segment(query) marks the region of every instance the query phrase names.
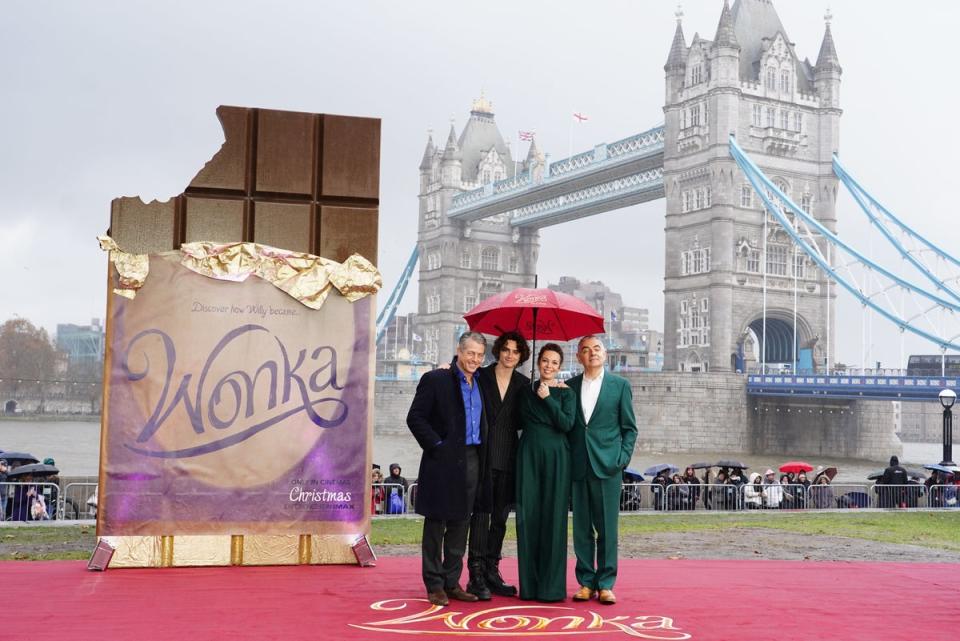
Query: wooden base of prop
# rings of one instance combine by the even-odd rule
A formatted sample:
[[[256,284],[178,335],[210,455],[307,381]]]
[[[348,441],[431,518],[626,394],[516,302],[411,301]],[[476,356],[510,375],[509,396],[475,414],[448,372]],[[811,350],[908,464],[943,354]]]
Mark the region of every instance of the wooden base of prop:
[[[97,550],[102,545],[113,548],[112,558],[106,558],[110,568],[179,567],[202,566],[229,566],[352,564],[359,563],[353,547],[358,538],[358,534],[340,535],[304,535],[297,535],[112,536],[100,537]]]

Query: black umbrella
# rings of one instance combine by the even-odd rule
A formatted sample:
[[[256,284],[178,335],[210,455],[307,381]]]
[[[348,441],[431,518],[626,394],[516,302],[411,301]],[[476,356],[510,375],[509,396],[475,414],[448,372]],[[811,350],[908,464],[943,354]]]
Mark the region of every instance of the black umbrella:
[[[874,480],[874,481],[878,480],[883,476],[884,472],[884,470],[879,470],[881,471],[877,471],[873,472],[867,476],[867,480]]]
[[[10,479],[14,477],[27,475],[40,476],[51,476],[59,474],[59,470],[57,467],[50,465],[36,463],[19,466],[8,473],[7,478]]]
[[[642,474],[637,470],[632,468],[625,468],[623,472],[623,480],[632,483],[636,483],[643,482],[644,478]]]
[[[708,469],[715,466],[713,463],[701,462],[697,462],[687,466],[694,469]]]
[[[749,469],[749,466],[742,463],[742,462],[734,460],[720,460],[714,465],[717,467],[733,468],[744,469]]]
[[[678,472],[680,468],[668,463],[653,465],[642,473],[647,476],[655,476],[664,471],[668,471],[671,474]]]
[[[22,452],[9,451],[0,453],[0,459],[6,460],[10,465],[12,467],[33,463],[38,463],[39,459],[28,453]]]

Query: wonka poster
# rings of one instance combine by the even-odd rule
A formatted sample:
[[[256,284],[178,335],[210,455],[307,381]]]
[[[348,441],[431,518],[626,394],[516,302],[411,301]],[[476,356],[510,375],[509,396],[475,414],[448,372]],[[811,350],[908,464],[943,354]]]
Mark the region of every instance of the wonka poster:
[[[101,509],[99,535],[355,533],[367,517],[368,439],[371,423],[371,295],[352,300],[326,281],[343,265],[308,255],[293,255],[260,246],[238,244],[225,251],[223,245],[141,257],[144,276],[135,292],[123,292],[124,278],[119,260],[109,312],[107,411],[101,445]],[[313,309],[290,294],[306,288]]]

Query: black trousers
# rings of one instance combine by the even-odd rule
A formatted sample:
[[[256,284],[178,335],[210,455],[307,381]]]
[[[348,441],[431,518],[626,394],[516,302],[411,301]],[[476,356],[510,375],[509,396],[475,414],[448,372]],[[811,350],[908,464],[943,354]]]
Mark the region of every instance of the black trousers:
[[[470,526],[468,566],[472,568],[485,562],[489,567],[500,561],[506,530],[506,523],[513,504],[513,498],[515,490],[515,474],[510,472],[491,470],[492,508],[490,513],[476,512],[472,515]]]
[[[422,573],[424,584],[428,592],[458,587],[463,567],[463,558],[466,550],[470,517],[462,520],[443,520],[424,518],[422,539]],[[477,446],[467,446],[466,451],[466,495],[467,505],[472,507],[475,499],[479,476],[479,455]]]

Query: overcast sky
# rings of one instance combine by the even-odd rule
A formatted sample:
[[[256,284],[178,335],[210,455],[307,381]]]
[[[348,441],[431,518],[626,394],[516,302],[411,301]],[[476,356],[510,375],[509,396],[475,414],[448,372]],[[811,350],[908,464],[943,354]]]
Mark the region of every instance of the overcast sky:
[[[111,198],[127,195],[164,199],[179,193],[223,141],[214,109],[221,104],[371,116],[382,118],[380,264],[387,287],[392,287],[416,239],[418,167],[429,127],[442,139],[453,116],[460,131],[481,88],[492,102],[501,131],[509,139],[517,129],[536,129],[541,148],[557,158],[566,155],[571,110],[584,112],[591,120],[575,129],[576,150],[622,138],[662,122],[664,64],[674,31],[676,3],[663,1],[533,2],[491,0],[481,3],[440,1],[264,2],[21,1],[6,2],[0,28],[0,249],[0,321],[17,314],[53,330],[57,322],[85,323],[105,313],[105,259],[94,238],[106,229]],[[894,211],[950,249],[958,247],[960,232],[954,222],[957,148],[955,50],[960,2],[930,1],[915,10],[901,1],[833,0],[833,31],[843,70],[841,152],[845,164]],[[663,200],[543,230],[539,273],[541,284],[567,274],[608,283],[631,305],[650,308],[652,326],[663,327]],[[782,0],[774,3],[799,55],[815,60],[823,34],[825,4]],[[859,307],[842,294],[838,359],[860,363],[862,342]],[[688,44],[696,31],[712,39],[722,5],[721,0],[687,0],[683,22]],[[900,358],[899,334],[874,320],[872,358],[892,367]],[[839,204],[839,232],[849,240],[863,237],[866,226],[850,198]],[[906,351],[932,353],[934,348],[910,340]],[[402,311],[415,310],[415,287],[408,291]]]

